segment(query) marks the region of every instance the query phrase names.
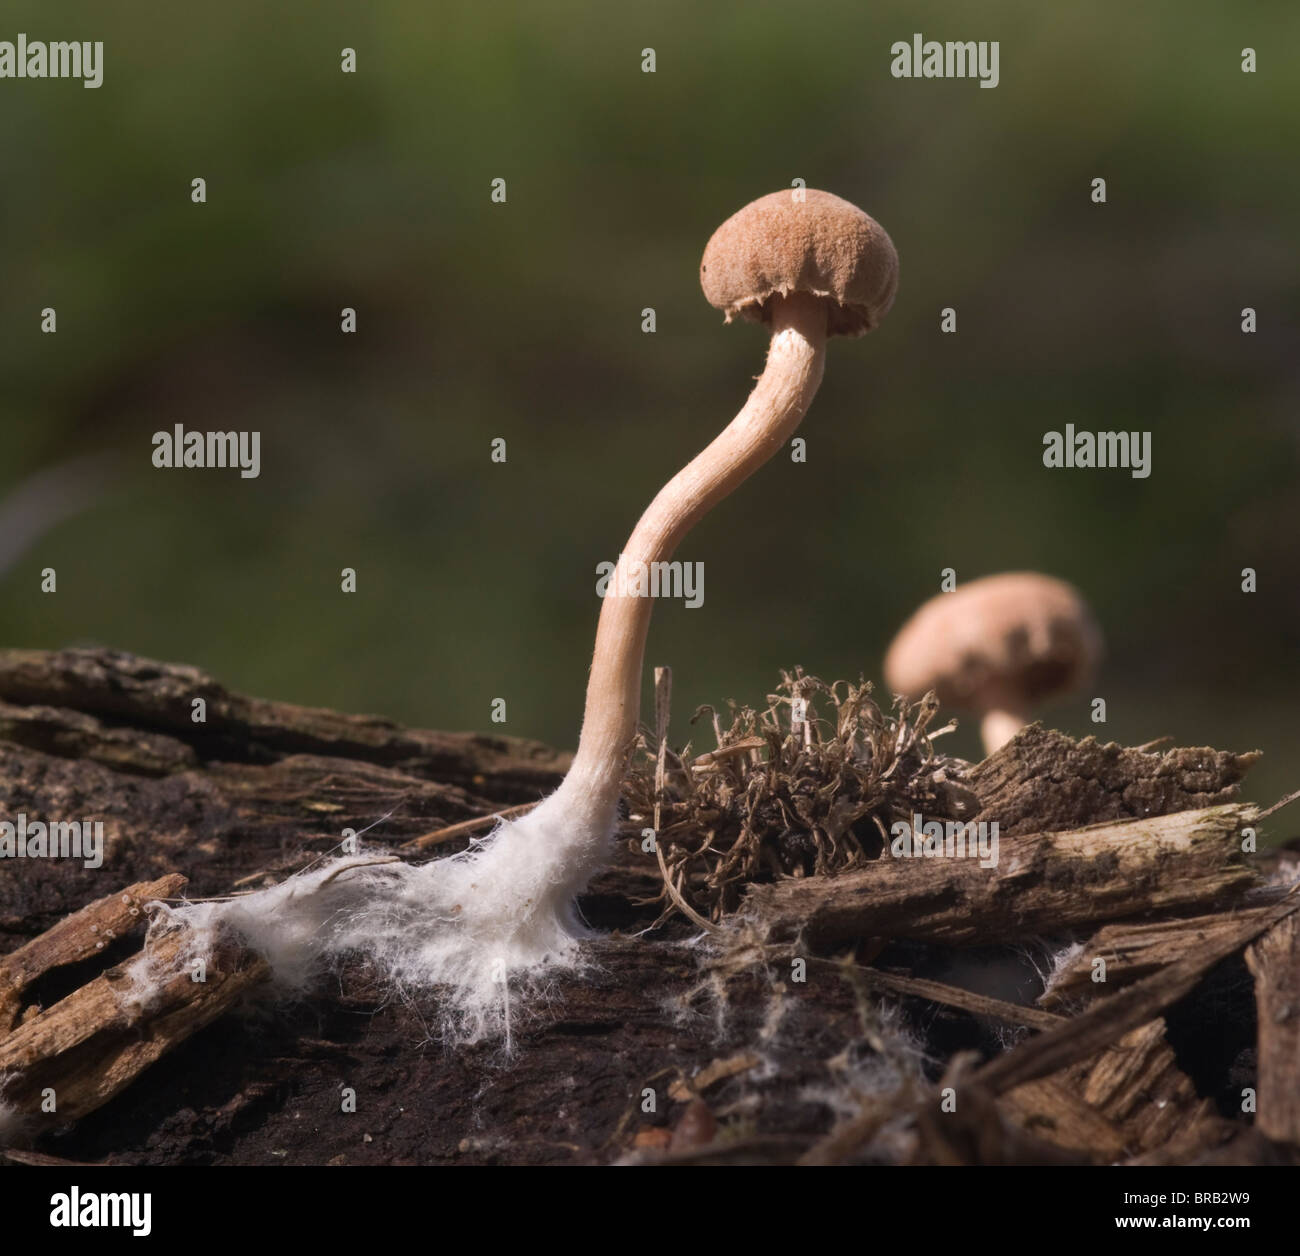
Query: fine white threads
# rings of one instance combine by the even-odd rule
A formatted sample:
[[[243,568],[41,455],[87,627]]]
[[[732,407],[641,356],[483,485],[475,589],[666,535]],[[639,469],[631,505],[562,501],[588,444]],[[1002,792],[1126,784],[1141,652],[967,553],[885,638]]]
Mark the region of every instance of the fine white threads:
[[[189,932],[176,963],[183,968],[211,960],[221,937],[227,934],[266,959],[272,970],[272,995],[289,1000],[306,992],[315,980],[347,959],[367,959],[396,992],[437,994],[437,1027],[448,1042],[501,1037],[511,1047],[511,1016],[525,1010],[558,970],[578,967],[578,941],[590,934],[576,911],[575,896],[607,855],[610,824],[597,842],[576,821],[559,791],[528,814],[505,823],[464,853],[417,866],[376,857],[374,851],[336,858],[274,886],[231,899],[159,907],[154,929],[183,928]],[[133,964],[126,1001],[146,1006],[175,968],[162,972],[148,947]]]

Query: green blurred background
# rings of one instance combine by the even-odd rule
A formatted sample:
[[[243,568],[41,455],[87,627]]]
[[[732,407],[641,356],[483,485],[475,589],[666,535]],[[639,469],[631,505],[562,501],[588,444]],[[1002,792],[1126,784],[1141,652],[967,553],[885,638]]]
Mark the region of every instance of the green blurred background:
[[[202,666],[233,687],[268,697],[386,714],[414,724],[575,741],[596,614],[595,564],[613,557],[654,490],[732,417],[763,361],[762,332],[723,321],[698,292],[698,257],[715,226],[750,199],[800,179],[852,199],[885,224],[901,253],[900,297],[881,330],[862,341],[833,341],[825,384],[805,425],[807,465],[778,458],[696,529],[677,557],[706,564],[704,607],[659,604],[646,660],[675,668],[675,740],[698,702],[762,699],[782,666],[876,680],[890,635],[951,566],[961,579],[1029,567],[1073,580],[1094,603],[1110,650],[1096,689],[1047,713],[1062,729],[1135,743],[1159,737],[1267,752],[1248,792],[1265,803],[1300,784],[1295,692],[1300,634],[1297,224],[1300,220],[1300,11],[1295,4],[1141,3],[691,3],[267,4],[230,0],[220,6],[9,3],[0,38],[104,40],[105,85],[0,80],[1,497],[33,528],[65,503],[39,472],[96,453],[81,512],[50,527],[0,577],[0,643],[34,647],[101,644]],[[262,432],[262,475],[153,469],[151,434],[174,425]],[[1042,435],[1066,425],[1153,432],[1153,475],[1044,469]],[[1001,84],[891,78],[891,42],[924,36],[1001,42]],[[1107,697],[1109,723],[1088,721],[1091,693]],[[359,334],[340,334],[341,307],[357,308]],[[957,308],[958,334],[939,333],[941,307]],[[39,333],[42,307],[58,309],[58,334]],[[339,592],[341,567],[357,568],[359,592]],[[1242,307],[1258,309],[1259,333],[1240,333]],[[38,592],[45,566],[58,569],[58,594]],[[1259,592],[1241,593],[1241,568],[1258,569]],[[193,177],[207,179],[208,204],[190,203]],[[358,73],[340,73],[342,48],[357,49]],[[505,466],[488,458],[493,437],[509,442]],[[507,699],[508,723],[491,725],[492,699]],[[1108,203],[1091,203],[1092,178],[1107,179]],[[1258,50],[1258,73],[1240,71],[1245,46]],[[508,180],[505,205],[488,198],[496,177]],[[641,73],[642,48],[656,50],[657,73]],[[645,306],[657,310],[657,333],[640,331]],[[975,753],[970,722],[952,749]]]

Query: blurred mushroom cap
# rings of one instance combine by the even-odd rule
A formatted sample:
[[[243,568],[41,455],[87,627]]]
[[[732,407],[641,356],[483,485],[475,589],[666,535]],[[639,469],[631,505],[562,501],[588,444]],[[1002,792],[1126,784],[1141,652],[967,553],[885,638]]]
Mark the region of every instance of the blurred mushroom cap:
[[[886,231],[862,210],[835,195],[812,189],[790,189],[760,197],[730,217],[716,230],[705,249],[700,272],[702,290],[712,305],[725,311],[727,323],[737,315],[758,323],[768,322],[772,297],[800,291],[828,300],[828,335],[860,336],[874,329],[891,307],[897,289],[898,258]]]
[[[1088,605],[1071,584],[1036,573],[1023,572],[984,577],[932,598],[913,615],[896,635],[885,660],[885,679],[891,690],[916,699],[932,688],[943,705],[968,708],[1020,710],[1087,683],[1103,652],[1101,635]]]

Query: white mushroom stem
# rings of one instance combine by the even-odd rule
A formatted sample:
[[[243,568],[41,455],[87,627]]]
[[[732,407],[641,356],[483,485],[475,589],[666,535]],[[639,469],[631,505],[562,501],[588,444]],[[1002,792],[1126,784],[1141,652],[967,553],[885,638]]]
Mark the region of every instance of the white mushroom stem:
[[[1005,709],[995,709],[984,712],[981,721],[981,733],[986,755],[991,755],[1012,739],[1029,721],[1028,715]]]
[[[601,607],[579,745],[571,769],[558,791],[573,819],[566,858],[589,875],[604,857],[608,835],[612,831],[624,771],[638,721],[644,650],[653,608],[651,597],[620,595],[625,573],[640,564],[668,561],[693,525],[783,447],[801,422],[823,378],[828,315],[824,299],[799,293],[772,299],[770,313],[771,337],[765,368],[742,410],[720,435],[665,485],[639,520],[619,558],[619,568]]]
[[[210,956],[217,939],[230,930],[270,961],[278,988],[300,993],[323,967],[356,956],[367,957],[403,992],[440,987],[441,1030],[451,1041],[504,1033],[509,1048],[512,1000],[542,987],[549,965],[576,962],[576,942],[586,931],[575,910],[576,897],[607,860],[627,755],[636,732],[643,654],[653,603],[649,597],[622,596],[616,580],[601,609],[580,743],[572,767],[559,788],[531,812],[502,823],[491,835],[461,854],[419,865],[375,861],[371,854],[345,856],[241,898],[166,909],[170,923],[189,927],[186,962]],[[827,331],[826,305],[818,298],[793,296],[772,302],[772,338],[766,366],[745,406],[724,432],[665,486],[641,518],[620,559],[622,566],[668,560],[692,524],[772,456],[797,428],[822,379]],[[175,971],[155,971],[148,952],[133,967],[129,1000],[147,1003]]]

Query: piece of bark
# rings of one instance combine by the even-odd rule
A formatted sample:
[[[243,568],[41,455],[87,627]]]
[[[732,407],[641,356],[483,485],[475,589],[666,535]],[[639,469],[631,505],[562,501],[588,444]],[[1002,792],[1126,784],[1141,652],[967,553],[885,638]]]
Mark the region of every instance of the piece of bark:
[[[1259,752],[1233,753],[1206,748],[1176,747],[1160,753],[1099,742],[1091,736],[1079,742],[1034,723],[972,769],[966,782],[980,801],[979,819],[998,820],[1002,837],[1075,828],[1100,822],[1147,818],[1232,803],[1239,797],[1239,784],[1248,770],[1261,757]]]
[[[99,718],[79,711],[42,705],[22,706],[0,700],[0,740],[67,759],[87,760],[103,764],[118,771],[154,776],[167,775],[196,767],[200,761],[193,747],[174,736],[136,728],[112,726]]]
[[[935,1093],[908,1100],[901,1093],[866,1103],[860,1116],[842,1124],[807,1153],[803,1163],[824,1165],[851,1160],[887,1121],[910,1111],[917,1124],[917,1142],[910,1156],[910,1163],[947,1164],[1003,1164],[1027,1162],[1035,1145],[1051,1144],[1055,1162],[1113,1163],[1181,1137],[1192,1153],[1210,1144],[1216,1135],[1210,1101],[1199,1099],[1189,1079],[1179,1070],[1163,1035],[1163,1022],[1158,1020],[1138,1029],[1097,1057],[1054,1076],[1034,1079],[1001,1092],[982,1081],[980,1072],[953,1068]],[[940,1103],[945,1085],[955,1088],[955,1105],[946,1111]]]
[[[1068,1152],[1085,1155],[1095,1161],[1106,1163],[1119,1159],[1125,1152],[1127,1141],[1123,1130],[1067,1084],[1055,1078],[1043,1078],[1009,1090],[1000,1100],[999,1107],[1007,1116],[1028,1133],[1043,1139]]]
[[[971,1056],[957,1055],[936,1090],[914,1107],[917,1139],[908,1163],[933,1166],[1053,1164],[1060,1165],[1087,1163],[1089,1157],[1082,1152],[1051,1141],[1009,1117],[1007,1107],[998,1101],[997,1096],[980,1082]]]
[[[92,1161],[78,1161],[10,1147],[0,1150],[0,1155],[14,1163],[36,1167],[71,1169],[86,1167],[103,1167],[104,1162]]]
[[[1157,1018],[1129,1032],[1091,1060],[1081,1062],[1061,1075],[1064,1085],[1125,1132],[1126,1151],[1131,1155],[1144,1153],[1178,1138],[1197,1139],[1194,1131],[1215,1115],[1212,1100],[1199,1098],[1192,1082],[1177,1064],[1176,1058],[1166,1039],[1164,1019]]]
[[[207,966],[206,980],[197,982],[179,962],[186,937],[182,929],[161,935],[149,948],[154,963],[168,976],[160,984],[145,1008],[130,1002],[131,979],[125,966],[114,967],[22,1024],[0,1040],[0,1076],[6,1077],[2,1100],[29,1134],[77,1121],[113,1098],[162,1056],[228,1010],[240,998],[270,974],[267,962],[233,946],[218,947]],[[55,1110],[48,1112],[47,1094],[52,1090]]]
[[[1123,1136],[1111,1123],[1052,1082],[1036,1082],[999,1099],[971,1078],[969,1060],[959,1056],[953,1061],[940,1084],[919,1094],[914,1086],[863,1100],[859,1114],[842,1122],[803,1153],[799,1165],[823,1167],[856,1162],[888,1123],[910,1127],[897,1140],[907,1164],[956,1166],[1031,1164],[1081,1164],[1102,1159],[1123,1148]]]
[[[960,946],[1018,940],[1038,935],[1056,935],[1118,919],[1205,908],[1233,897],[1253,885],[1258,877],[1240,849],[1239,831],[1259,814],[1252,805],[1232,804],[1157,818],[1091,826],[1076,830],[1000,839],[998,866],[986,869],[974,858],[893,858],[887,853],[866,867],[831,877],[793,878],[751,888],[746,901],[770,941],[788,941],[800,935],[817,948],[861,937],[909,938]]]
[[[1075,956],[1056,973],[1038,1001],[1041,1007],[1057,1011],[1074,1003],[1104,996],[1145,977],[1183,956],[1191,946],[1215,937],[1227,936],[1242,923],[1253,918],[1262,919],[1268,907],[1257,907],[1234,912],[1141,923],[1127,922],[1104,926],[1086,942]],[[1094,981],[1095,964],[1099,958],[1105,962],[1105,981]]]
[[[1266,1138],[1300,1147],[1300,912],[1277,923],[1246,951],[1246,962],[1254,978],[1258,1032],[1258,1075],[1255,1126]]]
[[[1123,1163],[1128,1166],[1224,1167],[1300,1167],[1300,1151],[1291,1145],[1271,1143],[1256,1128],[1208,1116],[1188,1137],[1175,1139],[1150,1152],[1131,1158]]]
[[[64,858],[0,862],[0,953],[17,946],[104,893],[104,886],[150,880],[180,869],[197,896],[227,893],[236,882],[257,883],[255,872],[281,877],[336,847],[349,827],[370,843],[396,845],[431,830],[536,799],[558,784],[569,758],[542,745],[511,739],[407,730],[389,721],[249,699],[230,693],[197,669],[161,664],[110,651],[75,650],[58,652],[0,651],[0,816],[104,822],[104,865],[98,870]],[[191,723],[193,697],[207,702],[207,723]]]
[[[851,1159],[886,1121],[909,1110],[921,1120],[920,1146],[912,1153],[914,1162],[979,1164],[1012,1163],[1025,1154],[1025,1144],[1005,1132],[1008,1121],[1030,1139],[1049,1143],[1068,1159],[1086,1158],[1098,1163],[1111,1163],[1187,1135],[1212,1116],[1212,1103],[1199,1098],[1164,1039],[1164,1022],[1156,1019],[1098,1054],[1050,1077],[1038,1077],[1007,1089],[987,1085],[980,1073],[961,1072],[956,1112],[973,1102],[983,1118],[951,1124],[935,1117],[936,1098],[931,1095],[905,1103],[900,1095],[867,1104],[859,1117],[843,1124],[811,1150],[803,1163],[829,1164]],[[1068,1019],[1052,1018],[1062,1034],[1068,1033]]]
[[[176,897],[187,882],[181,874],[170,874],[153,881],[134,884],[89,904],[28,943],[0,959],[0,1037],[17,1024],[22,1006],[22,994],[37,979],[53,969],[88,959],[145,922],[144,908],[150,901]]]
[[[889,1121],[911,1113],[917,1124],[917,1138],[910,1162],[929,1164],[1006,1164],[1032,1160],[1035,1146],[1050,1144],[1057,1151],[1042,1162],[1114,1161],[1122,1155],[1140,1156],[1176,1144],[1187,1158],[1208,1153],[1225,1135],[1210,1100],[1200,1098],[1164,1038],[1164,1022],[1155,1013],[1186,995],[1208,969],[1283,918],[1300,918],[1300,904],[1294,896],[1269,908],[1265,917],[1236,918],[1232,937],[1209,936],[1176,963],[1073,1018],[1059,1018],[1055,1026],[974,1071],[958,1069],[957,1121],[943,1119],[934,1093],[911,1099],[900,1093],[867,1101],[858,1117],[842,1123],[807,1151],[800,1163],[829,1164],[850,1161]],[[1008,1133],[1008,1123],[1018,1127],[1023,1137]]]
[[[936,981],[899,974],[865,966],[807,956],[809,963],[824,970],[840,970],[848,979],[862,982],[871,988],[952,1008],[1004,1024],[1044,1030],[1054,1028],[1066,1022],[1066,1018],[1038,1008],[1018,1005]],[[770,952],[785,955],[787,948],[773,947]]]
[[[568,766],[569,757],[538,742],[503,737],[406,729],[393,721],[247,697],[230,691],[197,667],[160,663],[116,651],[72,649],[60,651],[0,650],[0,700],[20,706],[64,709],[171,736],[194,748],[202,760],[230,758],[267,763],[287,755],[310,754],[404,767],[410,773],[472,789],[492,778],[514,790],[547,789]],[[206,705],[205,722],[195,724],[192,704],[201,697]],[[46,750],[57,751],[57,738],[46,737]],[[147,772],[150,758],[133,766]],[[66,748],[81,753],[75,739]]]
[[[1247,945],[1263,932],[1300,909],[1300,898],[1294,894],[1267,911],[1263,918],[1240,923],[1231,934],[1206,940],[1160,971],[1101,1001],[1054,1029],[1045,1032],[984,1065],[976,1075],[979,1082],[997,1093],[1061,1070],[1118,1041],[1123,1035],[1150,1021],[1189,992],[1213,965]]]

